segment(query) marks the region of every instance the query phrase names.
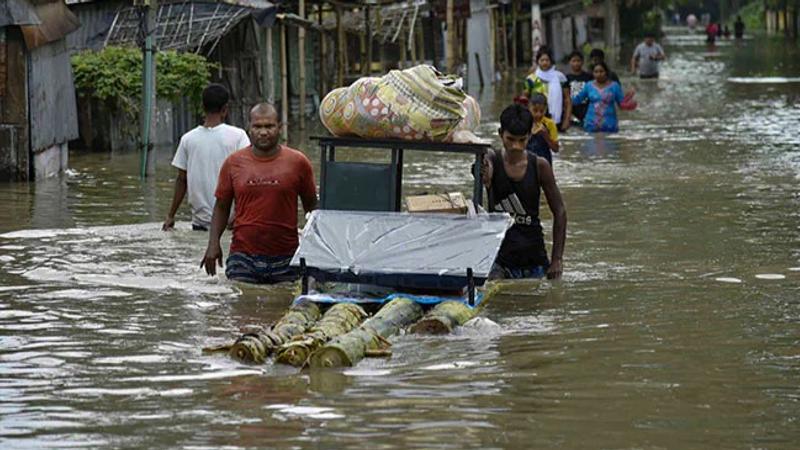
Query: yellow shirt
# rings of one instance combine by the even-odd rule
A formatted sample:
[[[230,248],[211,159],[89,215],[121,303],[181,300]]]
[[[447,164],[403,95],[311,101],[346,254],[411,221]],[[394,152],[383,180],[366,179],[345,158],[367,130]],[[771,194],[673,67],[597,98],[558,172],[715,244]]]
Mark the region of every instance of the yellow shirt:
[[[558,131],[557,127],[555,123],[552,119],[547,117],[543,117],[541,122],[547,129],[549,133],[550,137],[554,141],[558,141]],[[534,133],[538,130],[539,123],[535,121],[533,127],[531,131]]]

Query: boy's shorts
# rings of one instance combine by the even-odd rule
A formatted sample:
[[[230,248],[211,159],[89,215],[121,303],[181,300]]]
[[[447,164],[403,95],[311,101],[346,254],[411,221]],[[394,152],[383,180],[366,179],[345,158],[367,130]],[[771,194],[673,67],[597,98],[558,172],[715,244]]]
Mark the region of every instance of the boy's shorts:
[[[518,279],[539,278],[543,278],[546,274],[548,266],[518,267],[510,268],[494,263],[489,275],[489,279]]]
[[[292,256],[275,256],[253,255],[242,253],[233,253],[226,259],[226,268],[225,272],[228,279],[238,281],[257,284],[272,284],[296,280],[299,276],[299,270],[289,266]]]

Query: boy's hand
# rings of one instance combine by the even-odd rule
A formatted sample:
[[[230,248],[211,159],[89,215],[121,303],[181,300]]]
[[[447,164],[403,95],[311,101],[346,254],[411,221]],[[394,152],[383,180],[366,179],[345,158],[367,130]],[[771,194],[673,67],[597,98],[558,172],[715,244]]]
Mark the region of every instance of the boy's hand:
[[[549,135],[549,131],[546,126],[545,126],[541,123],[537,123],[534,125],[534,129],[533,134],[535,135],[544,133]]]
[[[554,259],[551,263],[548,269],[546,274],[548,279],[560,279],[563,271],[562,262],[560,259]]]

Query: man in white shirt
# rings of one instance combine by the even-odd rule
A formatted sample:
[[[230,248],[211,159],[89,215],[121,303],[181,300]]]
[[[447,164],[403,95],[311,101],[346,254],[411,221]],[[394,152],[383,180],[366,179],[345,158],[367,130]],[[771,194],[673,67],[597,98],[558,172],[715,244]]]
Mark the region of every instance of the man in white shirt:
[[[631,72],[635,74],[638,68],[640,78],[644,79],[651,78],[659,78],[659,65],[666,57],[663,48],[657,43],[655,43],[655,34],[650,32],[645,35],[645,40],[636,47],[631,60]]]
[[[202,99],[205,116],[204,123],[183,135],[172,163],[177,171],[173,200],[161,230],[168,231],[174,227],[176,213],[188,191],[188,199],[192,209],[192,226],[194,230],[208,231],[210,225],[215,199],[214,195],[220,170],[225,159],[234,152],[250,145],[249,138],[244,130],[224,123],[228,110],[229,93],[225,87],[219,84],[211,84],[203,90]]]

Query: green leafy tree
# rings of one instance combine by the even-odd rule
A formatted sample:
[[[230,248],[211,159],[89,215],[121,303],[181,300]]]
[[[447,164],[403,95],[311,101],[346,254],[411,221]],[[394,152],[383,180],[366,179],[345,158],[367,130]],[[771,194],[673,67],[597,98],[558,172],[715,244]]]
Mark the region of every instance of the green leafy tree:
[[[137,119],[141,107],[142,87],[142,69],[143,59],[141,51],[136,48],[110,46],[98,52],[90,51],[81,52],[72,57],[72,62],[75,84],[80,94],[89,96],[104,102],[112,109]],[[211,70],[217,66],[209,62],[202,56],[191,53],[180,53],[173,51],[157,52],[156,59],[156,88],[158,97],[174,101],[186,96],[198,110],[200,108],[202,91],[209,81]]]

